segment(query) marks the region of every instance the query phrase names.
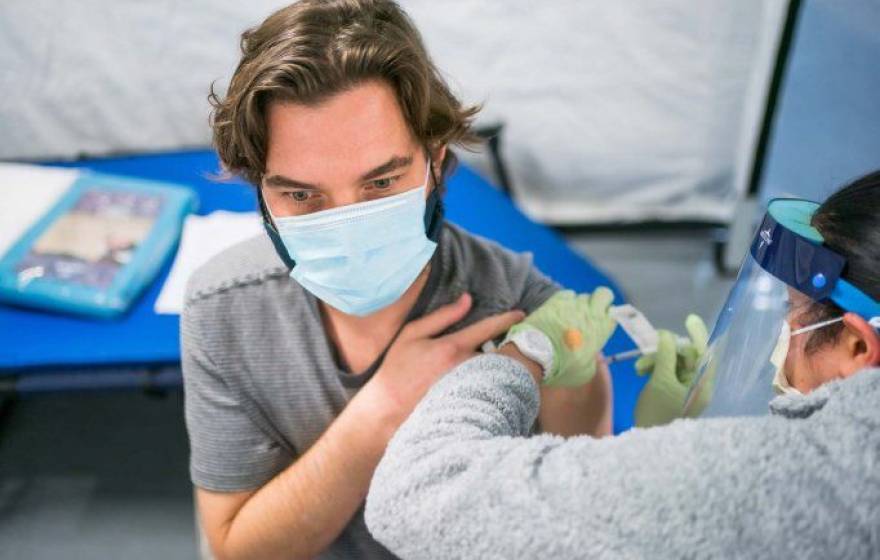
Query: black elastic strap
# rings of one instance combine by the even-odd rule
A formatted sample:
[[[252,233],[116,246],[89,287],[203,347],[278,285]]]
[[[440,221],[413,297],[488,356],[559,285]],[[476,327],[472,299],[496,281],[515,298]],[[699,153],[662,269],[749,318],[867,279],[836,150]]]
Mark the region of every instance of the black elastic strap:
[[[291,258],[272,221],[267,209],[262,193],[261,187],[257,185],[257,195],[260,213],[261,214],[263,226],[271,241],[274,247],[276,252],[286,267],[292,270],[295,265],[295,261]]]
[[[434,242],[438,242],[444,219],[445,210],[442,197],[440,195],[440,184],[435,174],[432,166],[430,170],[434,186],[426,201],[426,206],[424,220],[426,237]],[[295,265],[295,261],[288,252],[270,216],[263,197],[261,187],[257,186],[257,197],[261,216],[264,228],[281,260],[287,268],[292,270]]]

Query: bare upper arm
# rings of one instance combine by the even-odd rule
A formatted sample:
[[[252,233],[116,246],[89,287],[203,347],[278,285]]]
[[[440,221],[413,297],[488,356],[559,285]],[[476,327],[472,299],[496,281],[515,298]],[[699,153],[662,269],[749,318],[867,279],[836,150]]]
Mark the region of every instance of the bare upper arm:
[[[196,507],[201,528],[215,557],[222,558],[223,544],[230,527],[237,514],[248,500],[255,494],[257,490],[252,490],[237,492],[218,492],[195,487]]]
[[[600,361],[595,375],[590,382],[580,387],[571,388],[540,386],[541,408],[539,415],[539,423],[541,431],[564,436],[588,435],[594,437],[602,437],[613,434],[613,391],[611,378],[607,365]]]

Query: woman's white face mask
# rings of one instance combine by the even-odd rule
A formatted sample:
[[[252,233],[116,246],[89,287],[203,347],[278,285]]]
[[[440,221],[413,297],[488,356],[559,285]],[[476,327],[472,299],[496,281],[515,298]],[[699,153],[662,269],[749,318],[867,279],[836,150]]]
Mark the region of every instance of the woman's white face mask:
[[[809,332],[843,321],[843,316],[837,318],[821,322],[792,331],[787,319],[783,323],[778,341],[770,358],[770,361],[774,368],[775,372],[772,384],[777,394],[803,394],[798,389],[791,385],[785,367],[790,347],[791,338],[800,334]]]

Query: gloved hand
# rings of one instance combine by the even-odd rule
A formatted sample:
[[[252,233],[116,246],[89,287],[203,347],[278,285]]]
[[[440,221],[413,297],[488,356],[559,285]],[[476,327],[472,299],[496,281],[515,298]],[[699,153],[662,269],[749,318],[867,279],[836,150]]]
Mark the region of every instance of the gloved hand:
[[[514,342],[522,353],[531,358],[535,359],[535,353],[525,346],[538,346],[538,353],[547,358],[535,360],[544,366],[544,385],[570,387],[582,385],[589,382],[596,373],[596,354],[603,348],[616,327],[616,323],[608,311],[614,297],[610,289],[600,286],[591,294],[576,295],[573,291],[567,290],[556,293],[536,310],[509,330],[505,342]]]
[[[692,314],[687,317],[685,324],[690,338],[689,342],[679,347],[676,335],[666,330],[660,330],[657,353],[643,356],[635,364],[636,373],[643,376],[650,371],[650,378],[640,394],[635,411],[635,426],[647,427],[665,424],[682,417],[685,399],[697,373],[696,369],[706,351],[708,340],[708,332],[705,324],[699,316]],[[704,409],[711,394],[711,379],[706,380],[692,408],[692,415],[696,415]]]

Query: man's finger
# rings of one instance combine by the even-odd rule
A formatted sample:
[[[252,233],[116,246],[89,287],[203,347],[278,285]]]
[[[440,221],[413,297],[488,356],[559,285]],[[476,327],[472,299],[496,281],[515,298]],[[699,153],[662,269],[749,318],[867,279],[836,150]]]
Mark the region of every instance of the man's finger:
[[[506,332],[512,326],[525,318],[525,314],[521,311],[510,311],[485,318],[455,333],[447,335],[458,347],[468,351],[478,348],[484,343]]]
[[[422,317],[407,324],[401,334],[401,338],[417,339],[435,336],[465,317],[472,304],[472,297],[467,293],[463,293],[455,302],[445,305]]]

